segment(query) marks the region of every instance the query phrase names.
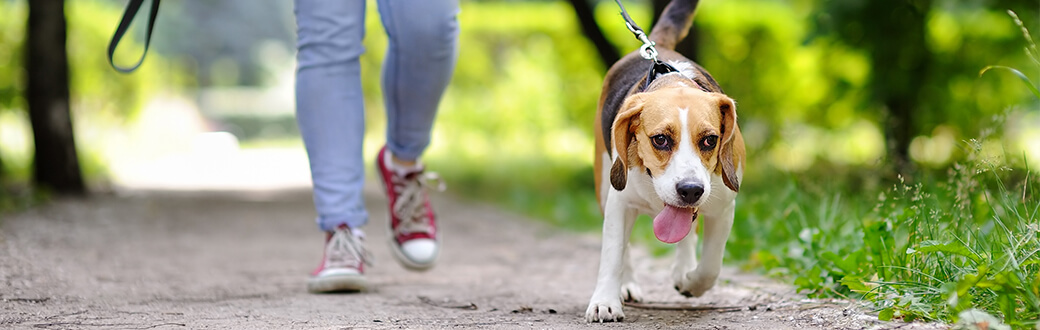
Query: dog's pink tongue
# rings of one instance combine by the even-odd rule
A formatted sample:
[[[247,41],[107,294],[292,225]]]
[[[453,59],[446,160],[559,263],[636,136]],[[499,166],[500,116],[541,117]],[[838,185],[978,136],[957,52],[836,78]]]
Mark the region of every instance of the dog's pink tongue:
[[[672,206],[666,204],[664,209],[653,219],[653,227],[655,236],[661,241],[669,244],[678,242],[687,236],[691,229],[693,221],[694,209],[690,208],[679,208]]]

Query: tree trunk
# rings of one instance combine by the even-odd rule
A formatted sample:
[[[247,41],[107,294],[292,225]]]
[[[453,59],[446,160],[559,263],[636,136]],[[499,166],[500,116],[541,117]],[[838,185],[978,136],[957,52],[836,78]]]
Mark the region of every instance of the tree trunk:
[[[39,186],[60,194],[82,194],[86,191],[77,156],[70,113],[69,73],[66,46],[66,23],[64,9],[64,0],[30,0],[28,7],[26,61],[27,86],[26,97],[35,143],[34,172],[34,182]]]
[[[594,13],[594,6],[587,0],[568,0],[574,9],[583,33],[595,46],[599,56],[604,65],[604,70],[620,59],[620,55],[615,47],[605,36],[595,20]],[[624,27],[623,21],[619,21],[619,26]]]
[[[895,171],[904,177],[909,177],[914,168],[909,156],[909,146],[916,132],[913,114],[915,108],[914,101],[906,97],[884,99],[887,110],[887,118],[884,132],[886,136],[886,144],[888,148],[888,156]]]
[[[902,3],[894,0],[891,4],[877,1],[869,2],[867,13],[876,20],[879,27],[867,35],[873,43],[871,55],[874,76],[870,85],[877,97],[887,109],[885,131],[889,159],[897,173],[907,176],[913,171],[913,164],[909,157],[910,142],[920,129],[915,119],[915,113],[925,111],[920,90],[927,84],[925,78],[929,76],[929,60],[931,56],[926,46],[926,19],[931,6],[931,0],[923,0],[912,3]]]

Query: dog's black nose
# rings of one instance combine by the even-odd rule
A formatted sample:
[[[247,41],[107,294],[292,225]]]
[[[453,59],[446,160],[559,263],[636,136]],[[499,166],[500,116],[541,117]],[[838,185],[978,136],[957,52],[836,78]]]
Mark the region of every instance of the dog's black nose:
[[[681,182],[676,185],[676,189],[680,198],[683,202],[688,204],[692,204],[699,200],[705,190],[702,184],[686,181],[685,182]]]

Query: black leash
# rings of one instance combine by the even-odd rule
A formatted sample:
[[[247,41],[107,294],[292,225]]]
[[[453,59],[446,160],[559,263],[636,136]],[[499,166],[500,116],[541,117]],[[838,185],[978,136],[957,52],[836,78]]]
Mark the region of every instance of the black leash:
[[[155,20],[157,16],[160,0],[153,0],[151,5],[144,47],[144,51],[136,64],[131,67],[120,67],[115,64],[113,58],[116,47],[128,29],[133,19],[145,0],[130,0],[123,16],[108,47],[108,59],[112,67],[116,70],[122,73],[131,73],[142,65],[148,50]]]
[[[620,0],[615,0],[621,11],[621,14],[625,20],[626,26],[643,45],[640,48],[639,52],[642,57],[652,62],[642,90],[646,90],[658,75],[680,71],[668,64],[661,61],[657,58],[658,54],[655,47],[655,43],[649,39],[647,35],[634,21],[629,15]]]

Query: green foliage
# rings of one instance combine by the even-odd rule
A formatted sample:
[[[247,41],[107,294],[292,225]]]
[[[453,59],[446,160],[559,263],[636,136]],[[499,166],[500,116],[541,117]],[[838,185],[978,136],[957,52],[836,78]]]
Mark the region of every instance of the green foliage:
[[[599,223],[599,212],[592,186],[592,124],[602,78],[602,69],[591,45],[582,38],[575,17],[566,3],[483,3],[466,3],[460,17],[461,33],[461,54],[452,83],[443,100],[434,133],[433,143],[424,160],[446,178],[452,191],[467,196],[497,201],[513,209],[527,212],[568,228],[591,228]],[[381,120],[382,110],[370,99],[370,116],[376,124]],[[379,52],[384,46],[378,40],[366,40],[367,50]],[[363,64],[378,68],[379,60],[363,58]],[[362,73],[379,72],[375,68],[367,70],[363,66]],[[378,25],[369,25],[369,31],[377,31]],[[366,78],[377,82],[378,78],[373,75]],[[366,39],[379,36],[371,33]]]
[[[123,13],[123,7],[108,1],[93,0],[89,1],[66,1],[66,13],[68,24],[68,49],[70,64],[70,82],[74,115],[89,114],[90,119],[123,123],[131,121],[150,98],[161,92],[175,92],[183,86],[191,85],[193,81],[181,66],[171,62],[156,53],[149,53],[143,65],[132,74],[122,74],[110,67],[107,58],[107,47],[113,32]],[[115,62],[122,65],[135,62],[143,51],[143,44],[133,38],[124,38],[120,43],[115,55]],[[142,28],[142,24],[132,26],[132,30]]]
[[[21,107],[24,102],[21,92],[24,87],[24,76],[21,69],[21,64],[23,51],[21,45],[21,41],[24,36],[24,20],[16,20],[6,19],[0,21],[0,122],[4,121],[7,110]],[[11,202],[10,195],[3,187],[12,175],[18,172],[17,164],[12,164],[12,160],[5,156],[3,144],[0,144],[0,203],[6,203]],[[26,5],[14,5],[8,2],[0,2],[0,11],[15,17],[25,17]],[[0,141],[4,140],[4,136],[0,135]]]
[[[6,111],[23,106],[22,92],[25,83],[22,68],[23,49],[22,40],[25,35],[25,25],[26,5],[20,3],[12,3],[8,1],[0,1],[0,9],[8,18],[0,21],[0,112]],[[13,17],[22,19],[9,19]]]
[[[703,1],[694,23],[700,34],[699,61],[737,102],[742,125],[755,127],[747,132],[750,155],[757,159],[787,155],[784,143],[807,126],[831,134],[848,130],[864,121],[869,122],[876,133],[889,126],[883,121],[886,110],[875,89],[894,87],[902,78],[874,83],[884,71],[900,70],[897,63],[875,63],[865,40],[880,28],[877,16],[863,15],[858,7],[883,5],[881,1],[802,1],[784,2],[751,0],[747,1]],[[873,40],[879,46],[922,48],[929,55],[919,86],[906,86],[917,100],[913,109],[913,136],[926,135],[938,126],[952,127],[953,140],[962,140],[992,126],[992,122],[983,119],[1002,114],[1008,106],[1036,108],[1040,105],[1021,84],[1017,77],[1010,75],[986,75],[983,80],[978,78],[978,71],[989,64],[1020,68],[1032,67],[1033,60],[1022,50],[1021,32],[1003,11],[1016,7],[1027,25],[1037,23],[1037,8],[1016,3],[984,5],[980,2],[960,3],[934,0],[925,17],[923,44],[913,45],[900,44],[882,34]],[[822,152],[808,157],[812,160],[843,161],[830,154],[843,149],[821,146]],[[858,138],[856,145],[883,144],[887,142],[877,134],[878,138]],[[879,160],[881,153],[847,164],[866,165]],[[1038,70],[1022,70],[1032,81],[1039,81]],[[927,1],[887,1],[902,6]],[[941,166],[963,158],[964,154],[954,154]],[[1004,140],[1010,149],[1014,141]],[[800,171],[806,167],[788,168]]]
[[[1040,312],[1040,180],[1013,157],[1006,157],[997,145],[971,140],[964,145],[967,159],[951,166],[946,173],[918,173],[916,183],[901,182],[887,190],[865,188],[853,179],[820,185],[797,174],[784,188],[760,187],[771,199],[765,200],[752,196],[739,202],[738,215],[753,230],[734,228],[729,252],[737,257],[750,256],[748,266],[765,268],[772,274],[791,279],[798,288],[812,296],[849,296],[869,300],[877,308],[881,319],[900,318],[907,321],[921,319],[957,322],[963,318],[982,319],[989,314],[1014,328],[1033,328]],[[782,212],[777,212],[776,205],[786,205]],[[1026,52],[1035,59],[1035,50]]]

